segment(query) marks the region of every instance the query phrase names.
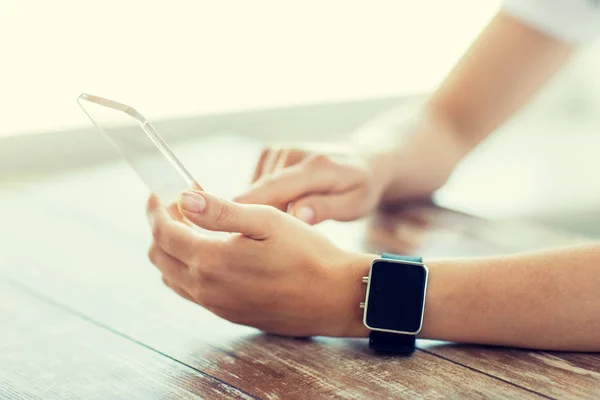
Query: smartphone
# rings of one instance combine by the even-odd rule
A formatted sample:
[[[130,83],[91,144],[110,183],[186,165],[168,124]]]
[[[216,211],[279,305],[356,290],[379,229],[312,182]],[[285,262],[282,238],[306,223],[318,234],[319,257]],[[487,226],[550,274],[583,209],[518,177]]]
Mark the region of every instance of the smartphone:
[[[189,189],[202,189],[189,172],[146,118],[140,113],[130,106],[94,95],[83,93],[78,97],[78,103],[93,123],[129,164],[150,190],[159,197],[162,203],[169,204],[175,201],[182,190]]]

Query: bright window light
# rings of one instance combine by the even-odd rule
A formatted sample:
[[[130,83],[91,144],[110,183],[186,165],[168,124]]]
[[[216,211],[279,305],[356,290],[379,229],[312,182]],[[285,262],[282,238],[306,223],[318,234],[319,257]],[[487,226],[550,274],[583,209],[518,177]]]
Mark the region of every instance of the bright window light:
[[[164,2],[105,0],[99,2],[19,0],[0,2],[1,67],[0,72],[0,136],[31,132],[42,132],[84,126],[89,123],[77,107],[76,98],[82,92],[92,93],[134,105],[150,118],[157,119],[237,110],[396,95],[429,90],[435,86],[494,13],[499,4],[499,0],[457,0],[385,1],[309,0],[293,2],[280,0],[234,1],[183,0]]]

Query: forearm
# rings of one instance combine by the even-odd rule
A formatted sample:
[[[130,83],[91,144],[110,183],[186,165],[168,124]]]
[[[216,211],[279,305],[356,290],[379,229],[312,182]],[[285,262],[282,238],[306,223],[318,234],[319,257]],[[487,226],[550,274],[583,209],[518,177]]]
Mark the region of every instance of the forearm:
[[[591,244],[556,250],[480,259],[424,260],[429,269],[429,282],[427,290],[423,327],[419,337],[439,340],[553,350],[600,351],[600,244]],[[363,259],[361,268],[357,262],[355,274],[368,272],[368,265],[363,262],[369,256],[358,256]],[[354,327],[356,336],[365,336],[367,332],[356,319]],[[364,289],[356,289],[356,297],[364,296]]]
[[[594,244],[549,251],[484,259],[435,261],[430,262],[431,276],[428,308],[421,337],[453,341],[558,350],[600,351],[600,245]]]
[[[376,182],[376,189],[380,192],[381,203],[393,203],[410,199],[426,197],[445,184],[457,164],[472,148],[456,138],[460,135],[453,130],[453,124],[441,117],[443,116],[426,103],[392,110],[367,123],[356,133],[354,144],[359,151],[367,154]]]
[[[506,15],[499,12],[464,55],[430,99],[430,106],[440,116],[452,124],[455,132],[459,133],[458,139],[464,142],[466,146],[473,147],[508,119],[532,97],[561,67],[573,51],[573,46],[546,35]]]
[[[374,170],[381,181],[383,202],[397,201],[412,197],[421,197],[429,195],[444,184],[460,160],[500,125],[512,116],[561,67],[572,51],[571,47],[539,32],[503,14],[498,14],[491,22],[435,92],[415,110],[400,109],[389,112],[370,121],[357,132],[357,141],[362,148],[376,147]]]

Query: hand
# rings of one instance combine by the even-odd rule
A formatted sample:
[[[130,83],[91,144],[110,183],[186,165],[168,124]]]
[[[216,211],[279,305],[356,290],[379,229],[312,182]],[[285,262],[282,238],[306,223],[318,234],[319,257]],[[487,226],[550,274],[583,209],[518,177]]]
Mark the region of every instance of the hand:
[[[375,118],[356,131],[350,145],[341,150],[328,151],[321,148],[314,152],[303,148],[268,148],[263,151],[256,168],[250,189],[235,200],[244,203],[267,204],[288,212],[311,224],[330,219],[344,221],[356,219],[370,212],[380,204],[396,204],[416,199],[428,198],[447,181],[455,166],[470,149],[450,123],[436,113],[426,108],[403,112],[395,112]]]
[[[261,205],[248,205],[232,203],[201,191],[185,191],[179,201],[179,210],[184,218],[204,229],[235,233],[224,238],[206,237],[183,222],[173,218],[167,209],[154,196],[149,199],[147,211],[154,238],[148,256],[162,273],[165,284],[182,296],[235,323],[247,325],[272,333],[297,336],[323,335],[328,336],[366,336],[367,332],[361,323],[361,315],[358,305],[365,295],[360,278],[367,272],[371,256],[352,254],[339,249],[313,228],[272,207]]]
[[[349,221],[363,216],[375,208],[384,187],[383,176],[374,173],[372,161],[364,155],[349,151],[336,153],[332,152],[315,153],[302,148],[267,148],[262,153],[255,171],[251,189],[234,200],[242,203],[267,204],[292,214],[309,224],[314,224],[330,219],[341,221]]]

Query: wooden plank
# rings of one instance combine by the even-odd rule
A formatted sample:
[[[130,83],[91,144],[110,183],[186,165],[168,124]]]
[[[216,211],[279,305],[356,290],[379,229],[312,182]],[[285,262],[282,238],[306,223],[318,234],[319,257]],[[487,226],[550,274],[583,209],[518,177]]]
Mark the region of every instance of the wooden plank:
[[[0,278],[0,320],[2,324],[0,331],[0,399],[93,399],[153,399],[165,397],[192,398],[199,396],[244,399],[251,399],[252,397],[216,379],[201,373],[104,329],[31,295],[14,284]]]
[[[5,196],[0,217],[12,229],[2,232],[1,242],[11,244],[5,250],[3,272],[27,286],[116,331],[210,375],[261,398],[321,398],[325,397],[348,398],[446,397],[523,398],[539,396],[513,385],[455,364],[425,352],[418,352],[411,358],[379,357],[367,350],[365,340],[322,339],[300,340],[264,335],[253,329],[239,326],[220,319],[199,307],[176,297],[162,286],[157,273],[145,258],[147,243],[133,238],[106,225],[90,224],[88,220],[73,220],[66,209],[59,211],[21,195]],[[23,224],[23,216],[36,224]]]
[[[481,346],[473,346],[434,342],[428,343],[424,341],[420,346],[431,353],[490,374],[551,397],[564,398],[600,398],[600,358],[599,354],[583,353],[567,353],[532,351]]]

